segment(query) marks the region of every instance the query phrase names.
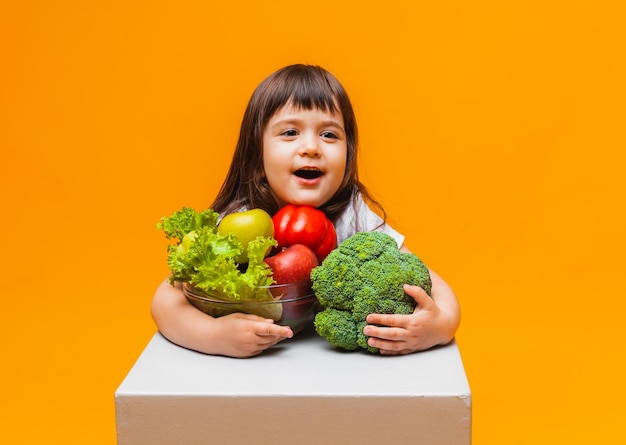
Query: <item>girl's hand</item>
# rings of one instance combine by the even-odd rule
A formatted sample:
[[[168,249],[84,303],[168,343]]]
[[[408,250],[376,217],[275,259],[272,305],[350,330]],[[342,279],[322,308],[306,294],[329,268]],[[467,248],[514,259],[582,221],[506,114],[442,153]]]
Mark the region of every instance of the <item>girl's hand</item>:
[[[293,337],[293,333],[291,328],[274,324],[273,320],[260,317],[255,315],[239,313],[234,313],[223,317],[215,318],[211,327],[213,333],[211,341],[219,345],[219,354],[228,356],[241,358],[254,356],[259,354],[268,348],[285,339]]]
[[[452,340],[456,326],[455,320],[436,304],[421,287],[404,284],[404,291],[416,300],[417,306],[413,314],[408,315],[392,314],[369,314],[366,319],[369,324],[364,329],[364,334],[369,337],[368,342],[369,346],[380,348],[380,353],[384,355],[401,355],[427,349],[440,344],[445,344]]]
[[[258,354],[282,340],[293,337],[293,331],[288,327],[274,324],[273,320],[269,320],[255,315],[249,315],[238,313],[216,318],[210,316],[197,309],[189,303],[183,292],[181,283],[176,283],[173,287],[166,278],[161,284],[154,295],[151,309],[154,320],[162,335],[172,342],[186,348],[207,354],[237,357],[250,357]]]

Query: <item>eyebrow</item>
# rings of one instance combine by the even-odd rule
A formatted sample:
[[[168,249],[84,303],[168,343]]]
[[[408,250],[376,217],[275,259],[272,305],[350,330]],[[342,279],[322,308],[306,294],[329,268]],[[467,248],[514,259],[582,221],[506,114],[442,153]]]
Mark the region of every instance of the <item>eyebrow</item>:
[[[304,119],[294,118],[286,117],[288,118],[281,119],[275,122],[271,126],[272,128],[281,125],[301,124]],[[322,126],[327,127],[332,127],[342,130],[340,131],[345,131],[343,126],[337,121],[332,119],[325,119],[320,122]]]

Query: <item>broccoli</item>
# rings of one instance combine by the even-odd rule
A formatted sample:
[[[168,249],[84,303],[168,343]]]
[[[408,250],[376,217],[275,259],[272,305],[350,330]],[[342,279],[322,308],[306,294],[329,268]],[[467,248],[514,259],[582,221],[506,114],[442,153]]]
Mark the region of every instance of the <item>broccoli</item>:
[[[323,309],[315,316],[314,326],[317,333],[324,338],[334,347],[346,350],[364,349],[375,354],[379,349],[368,346],[367,338],[363,333],[366,316],[371,313],[398,314],[411,314],[416,306],[414,299],[406,294],[402,288],[405,283],[420,286],[431,296],[432,283],[428,269],[416,255],[401,252],[395,240],[389,235],[379,232],[358,232],[344,241],[326,257],[322,264],[311,271],[312,287]]]

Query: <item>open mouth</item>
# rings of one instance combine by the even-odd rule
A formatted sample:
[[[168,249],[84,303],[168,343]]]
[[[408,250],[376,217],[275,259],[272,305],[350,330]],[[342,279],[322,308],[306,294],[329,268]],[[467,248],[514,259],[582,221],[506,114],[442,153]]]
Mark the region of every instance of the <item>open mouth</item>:
[[[315,168],[311,168],[305,167],[294,172],[295,175],[301,178],[306,179],[314,179],[318,178],[323,175],[322,174],[322,173],[319,169]]]

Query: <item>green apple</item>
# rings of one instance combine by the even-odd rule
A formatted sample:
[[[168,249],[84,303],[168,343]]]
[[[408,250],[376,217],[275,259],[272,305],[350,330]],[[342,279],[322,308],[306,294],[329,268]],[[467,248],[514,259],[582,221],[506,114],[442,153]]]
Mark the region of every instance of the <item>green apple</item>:
[[[237,261],[241,264],[248,262],[247,249],[248,243],[259,236],[268,237],[273,237],[274,233],[274,225],[272,219],[268,213],[261,209],[253,209],[248,211],[233,213],[225,216],[219,224],[217,229],[219,234],[225,236],[229,234],[233,234],[243,246],[244,250]]]

